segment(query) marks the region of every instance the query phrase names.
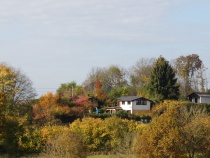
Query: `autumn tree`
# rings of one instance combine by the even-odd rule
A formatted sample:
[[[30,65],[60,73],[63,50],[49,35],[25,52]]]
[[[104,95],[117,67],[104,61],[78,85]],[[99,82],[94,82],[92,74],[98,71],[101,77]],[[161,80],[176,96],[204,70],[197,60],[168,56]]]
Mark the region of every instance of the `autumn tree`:
[[[169,63],[170,62],[166,61],[162,56],[158,58],[155,63],[150,76],[149,85],[149,90],[151,97],[154,100],[158,102],[167,99],[178,99],[179,95],[179,87],[177,84],[177,79],[174,77],[176,76],[174,71],[172,67]]]
[[[136,122],[131,120],[116,118],[118,117],[113,117],[107,118],[103,120],[98,118],[97,119],[88,117],[86,117],[77,120],[70,124],[70,129],[75,133],[81,134],[83,138],[83,143],[86,145],[89,152],[102,152],[106,151],[107,152],[116,151],[119,146],[127,134],[131,134],[138,131],[142,129],[142,126]],[[131,145],[131,142],[128,147],[132,146]]]
[[[132,93],[132,95],[137,95],[142,87],[149,82],[149,80],[151,73],[155,60],[155,58],[151,58],[145,59],[146,58],[142,58],[138,60],[134,66],[132,66],[129,72],[130,81]]]
[[[20,71],[22,70],[18,69],[16,70],[15,71],[16,76],[15,83],[16,83],[15,86],[16,93],[14,95],[14,103],[17,104],[21,103],[23,101],[30,101],[30,100],[35,98],[36,95],[37,97],[37,92],[36,94],[35,90],[33,86],[33,83],[29,78],[27,75]]]
[[[94,94],[92,98],[94,100],[98,103],[97,104],[96,107],[97,105],[100,109],[101,106],[104,106],[105,101],[106,97],[106,94],[103,92],[102,85],[99,79],[96,79],[94,89]]]
[[[0,103],[1,107],[4,106],[4,111],[6,107],[7,109],[8,104],[11,104],[16,90],[15,88],[16,80],[15,82],[16,76],[16,75],[14,71],[8,66],[4,64],[0,64]]]
[[[104,68],[92,68],[90,72],[88,73],[87,78],[84,82],[83,84],[84,90],[87,95],[93,95],[95,86],[95,83],[96,79],[99,79],[102,84],[104,79],[105,80],[106,77],[105,74],[106,69]],[[102,87],[105,92],[106,88],[108,88],[108,86],[104,86],[106,87]],[[103,85],[105,85],[104,83]],[[105,81],[104,82],[105,84]]]
[[[17,143],[13,143],[10,139],[11,137],[13,141],[17,131],[18,123],[15,119],[8,117],[10,118],[7,118],[11,113],[12,112],[11,107],[12,109],[12,104],[13,97],[15,92],[14,91],[16,74],[15,73],[11,68],[4,64],[0,64],[0,141],[3,147],[7,152],[11,152],[11,150],[13,155],[13,150],[15,145],[17,145]],[[12,131],[10,131],[10,138],[8,136],[8,129],[12,129]],[[11,141],[11,145],[7,145],[9,144],[8,141]],[[13,126],[10,124],[14,124]]]
[[[175,64],[181,87],[180,91],[182,96],[185,97],[191,93],[193,91],[205,91],[205,78],[204,76],[206,68],[204,66],[202,61],[197,54],[190,54],[192,55],[182,56],[178,57],[175,62]]]
[[[23,73],[18,69],[16,69],[6,64],[0,64],[0,104],[2,105],[3,109],[3,111],[11,114],[12,113],[14,114],[16,110],[19,114],[18,109],[18,105],[21,104],[28,104],[30,100],[34,99],[36,95],[35,89],[33,88],[33,84],[31,80]]]
[[[66,106],[72,106],[70,107],[74,106],[74,104],[73,100],[78,97],[84,95],[84,91],[82,86],[80,85],[76,85],[78,84],[74,81],[67,83],[62,83],[59,88],[58,88],[56,92],[59,96],[59,105]]]
[[[91,111],[95,108],[90,99],[88,98],[90,97],[84,96],[80,96],[74,99],[74,104],[75,102],[76,107],[72,108],[75,110],[79,113],[79,111],[83,113],[79,115],[83,115],[83,114]]]
[[[96,79],[95,84],[94,92],[94,96],[101,100],[104,100],[106,97],[102,89],[102,85],[99,79]]]
[[[165,158],[172,157],[170,158],[182,157],[195,158],[197,154],[203,157],[208,157],[210,152],[210,122],[209,117],[205,109],[200,105],[195,104],[186,102],[170,101],[166,101],[156,107],[154,113],[159,113],[157,112],[161,109],[165,110],[158,115],[153,116],[152,122],[147,126],[143,129],[142,133],[136,140],[135,148],[139,156],[143,158],[152,157],[161,158]]]
[[[50,92],[47,93],[39,98],[39,102],[38,103],[42,108],[42,109],[46,116],[49,116],[52,111],[58,106],[58,95],[54,95]]]
[[[58,102],[59,98],[60,97],[56,94],[52,94],[50,91],[39,98],[38,103],[35,103],[33,106],[34,120],[39,123],[41,124],[44,123],[56,123],[55,116],[58,115],[67,114],[71,111],[70,110],[69,108],[59,106]]]
[[[102,89],[105,94],[107,94],[109,93],[111,89],[116,88],[123,87],[121,86],[126,86],[128,85],[128,81],[127,79],[128,75],[127,71],[123,68],[117,65],[110,65],[112,66],[101,68],[93,68],[90,73],[89,73],[87,78],[85,82],[84,83],[85,91],[91,94],[93,94],[95,84],[94,84],[97,79],[99,79],[102,85],[101,89]]]
[[[33,136],[29,136],[23,135],[30,129],[25,127],[30,123],[29,119],[31,116],[31,107],[30,102],[36,95],[34,88],[33,88],[31,80],[24,74],[19,70],[12,67],[6,64],[0,64],[0,136],[1,148],[7,152],[11,156],[17,156],[21,152],[27,150],[32,150],[31,147],[37,143],[27,143],[26,139],[30,141]]]
[[[106,73],[107,73],[107,83],[113,87],[115,88],[120,87],[126,86],[127,84],[127,71],[123,68],[119,66],[115,65],[113,65],[109,67]]]
[[[70,129],[71,128],[67,128],[64,126],[53,126],[51,127],[47,127],[43,128],[43,132],[49,132],[47,136],[51,138],[46,141],[42,152],[40,155],[42,156],[40,157],[51,157],[56,158],[60,157],[73,158],[86,158],[87,156],[86,147],[84,143],[82,141],[82,137],[80,134],[71,132]]]

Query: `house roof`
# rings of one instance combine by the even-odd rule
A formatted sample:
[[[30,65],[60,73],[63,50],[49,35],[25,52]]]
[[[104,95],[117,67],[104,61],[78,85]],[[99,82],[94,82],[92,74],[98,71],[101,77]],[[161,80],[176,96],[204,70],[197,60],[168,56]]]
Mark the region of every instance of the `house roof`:
[[[201,96],[199,97],[204,97],[205,96],[210,97],[210,93],[198,92],[194,92],[189,95],[188,96],[188,97],[194,95]]]
[[[143,97],[135,96],[123,96],[119,98],[118,99],[118,100],[123,101],[133,101],[139,99],[145,99],[150,101],[150,100]]]

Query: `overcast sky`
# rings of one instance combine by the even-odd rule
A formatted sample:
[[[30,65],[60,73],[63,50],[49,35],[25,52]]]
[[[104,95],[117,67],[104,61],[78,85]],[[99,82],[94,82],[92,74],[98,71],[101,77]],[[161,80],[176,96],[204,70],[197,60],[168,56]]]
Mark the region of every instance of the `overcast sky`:
[[[82,84],[93,67],[107,67],[111,65],[118,65],[127,68],[132,67],[140,58],[149,58],[153,57],[157,58],[161,55],[169,61],[183,55],[198,54],[206,67],[210,68],[210,0],[0,0],[0,62],[5,62],[14,67],[20,68],[33,82],[38,94],[41,95],[49,91],[55,92],[61,83],[65,83],[75,81],[79,84]]]

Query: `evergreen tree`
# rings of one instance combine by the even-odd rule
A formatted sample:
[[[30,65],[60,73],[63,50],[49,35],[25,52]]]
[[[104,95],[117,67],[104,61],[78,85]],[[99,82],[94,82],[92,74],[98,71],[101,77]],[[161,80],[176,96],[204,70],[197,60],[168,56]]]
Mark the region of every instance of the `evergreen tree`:
[[[160,102],[161,101],[168,99],[174,100],[178,99],[179,95],[179,87],[177,84],[177,78],[175,78],[175,73],[172,67],[169,63],[169,62],[165,60],[161,55],[156,61],[152,70],[150,78],[149,86],[149,90],[150,94],[154,101]]]

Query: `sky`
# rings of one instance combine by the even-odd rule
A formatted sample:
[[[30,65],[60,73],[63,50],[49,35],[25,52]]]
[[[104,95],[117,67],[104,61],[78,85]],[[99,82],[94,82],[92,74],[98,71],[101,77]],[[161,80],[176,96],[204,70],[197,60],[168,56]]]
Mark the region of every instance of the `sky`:
[[[31,79],[38,94],[40,96],[50,91],[54,93],[62,83],[67,83],[75,80],[78,84],[82,84],[86,79],[92,68],[101,67],[107,67],[111,65],[117,65],[126,68],[130,68],[139,60],[143,58],[158,58],[161,54],[166,60],[170,61],[183,55],[198,54],[204,65],[208,68],[207,73],[210,79],[210,0],[204,0],[109,0],[43,0],[0,0],[0,61],[20,69]]]

